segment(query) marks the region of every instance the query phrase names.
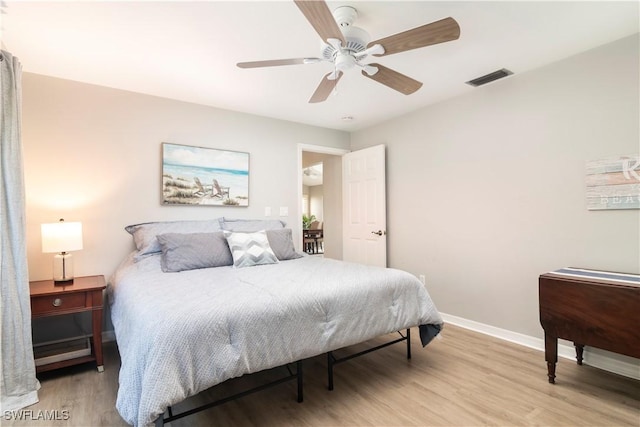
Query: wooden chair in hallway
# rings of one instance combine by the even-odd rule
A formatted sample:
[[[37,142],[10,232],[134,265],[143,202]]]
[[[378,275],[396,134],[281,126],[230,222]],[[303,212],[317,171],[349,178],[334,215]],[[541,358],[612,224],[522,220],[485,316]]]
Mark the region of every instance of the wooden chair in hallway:
[[[322,222],[318,221],[313,221],[310,225],[308,230],[304,230],[304,248],[305,252],[315,254],[323,252],[323,237]]]

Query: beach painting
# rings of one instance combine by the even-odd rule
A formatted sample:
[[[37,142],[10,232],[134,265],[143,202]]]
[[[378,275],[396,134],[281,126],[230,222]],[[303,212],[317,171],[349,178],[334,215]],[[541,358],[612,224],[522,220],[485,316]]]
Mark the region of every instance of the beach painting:
[[[249,205],[249,153],[173,144],[162,143],[162,204],[167,205],[199,205],[222,206],[238,206],[245,207]]]

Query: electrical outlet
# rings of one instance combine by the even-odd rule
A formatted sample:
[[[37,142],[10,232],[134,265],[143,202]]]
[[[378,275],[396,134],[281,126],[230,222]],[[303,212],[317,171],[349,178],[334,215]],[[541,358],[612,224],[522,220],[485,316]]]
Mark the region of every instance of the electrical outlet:
[[[288,207],[280,207],[280,216],[287,216],[289,215],[288,211]]]
[[[420,280],[422,284],[426,286],[426,279],[424,274],[420,274],[419,276],[419,280]]]
[[[265,216],[268,217],[272,215],[271,207],[265,207]]]

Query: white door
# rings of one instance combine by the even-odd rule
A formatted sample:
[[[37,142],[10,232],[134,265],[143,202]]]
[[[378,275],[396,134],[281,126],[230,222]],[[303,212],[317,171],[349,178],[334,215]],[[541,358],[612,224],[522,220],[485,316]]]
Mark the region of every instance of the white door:
[[[385,145],[380,145],[345,154],[342,161],[343,173],[343,260],[365,264],[386,267],[386,202],[385,179]]]

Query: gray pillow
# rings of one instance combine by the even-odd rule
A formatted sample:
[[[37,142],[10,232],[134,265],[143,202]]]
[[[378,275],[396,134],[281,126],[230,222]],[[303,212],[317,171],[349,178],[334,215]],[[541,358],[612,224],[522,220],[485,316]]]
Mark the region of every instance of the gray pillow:
[[[277,220],[258,220],[236,219],[221,218],[220,221],[221,229],[236,232],[255,232],[263,230],[276,229],[283,229],[287,225],[283,221]]]
[[[302,257],[300,253],[296,252],[292,239],[292,229],[273,229],[271,230],[266,230],[266,234],[271,248],[279,261],[294,259]]]
[[[186,234],[170,233],[158,235],[157,239],[162,249],[161,267],[164,272],[177,272],[195,269],[225,266],[233,265],[233,259],[226,239],[222,231],[210,233],[190,233]]]
[[[135,256],[133,260],[138,261],[148,255],[161,252],[161,248],[156,236],[160,234],[173,233],[187,233],[212,232],[221,230],[220,219],[212,220],[169,221],[157,222],[151,222],[125,226],[125,230],[132,235],[138,252]]]
[[[233,263],[234,267],[245,267],[268,264],[278,263],[278,259],[271,248],[265,230],[254,232],[255,233],[235,232],[224,231],[233,259]]]

